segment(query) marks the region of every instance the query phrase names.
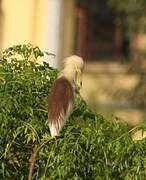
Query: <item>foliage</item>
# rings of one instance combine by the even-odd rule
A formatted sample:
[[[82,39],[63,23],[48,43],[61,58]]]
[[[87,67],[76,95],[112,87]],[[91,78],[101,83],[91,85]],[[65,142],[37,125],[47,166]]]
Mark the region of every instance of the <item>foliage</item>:
[[[0,147],[0,179],[8,180],[28,179],[30,163],[31,158],[34,151],[38,150],[37,158],[35,164],[33,174],[33,179],[47,180],[60,179],[64,180],[69,179],[79,180],[80,179],[94,179],[101,180],[105,179],[114,180],[112,179],[142,180],[146,179],[146,139],[136,142],[131,139],[131,133],[140,127],[135,128],[130,130],[126,125],[116,121],[108,121],[101,116],[92,112],[88,107],[85,101],[79,95],[77,96],[73,112],[62,132],[62,137],[55,139],[50,139],[47,117],[47,97],[53,82],[57,75],[57,70],[44,63],[40,65],[36,63],[38,58],[43,57],[44,53],[37,47],[33,47],[32,45],[19,45],[6,49],[0,62],[0,110]],[[35,57],[32,62],[32,56]]]
[[[123,14],[123,20],[127,27],[128,26],[129,31],[132,32],[142,32],[146,31],[146,23],[145,19],[146,13],[146,1],[144,0],[126,0],[122,1],[118,0],[108,0],[108,2],[109,6],[117,12]]]
[[[131,13],[135,15],[140,15],[144,13],[145,13],[146,7],[146,1],[144,0],[127,0],[123,1],[117,0],[109,0],[108,2],[111,6],[112,7],[114,8],[118,11],[129,13]]]

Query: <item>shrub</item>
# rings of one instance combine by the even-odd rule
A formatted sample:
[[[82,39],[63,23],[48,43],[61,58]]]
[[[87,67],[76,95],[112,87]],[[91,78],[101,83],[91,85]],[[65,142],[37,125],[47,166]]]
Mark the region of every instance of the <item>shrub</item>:
[[[0,179],[8,179],[12,180],[27,179],[33,177],[33,179],[48,180],[59,179],[64,180],[69,179],[73,179],[77,180],[82,179],[94,179],[98,180],[109,179],[128,179],[146,179],[146,142],[144,138],[142,141],[134,142],[129,134],[137,128],[130,130],[128,126],[117,121],[109,121],[105,119],[100,115],[93,112],[89,109],[85,101],[78,94],[77,97],[73,112],[62,131],[62,137],[55,139],[51,139],[48,126],[47,117],[47,97],[53,82],[57,75],[58,71],[50,66],[46,63],[39,65],[37,62],[38,58],[43,57],[44,53],[40,49],[29,44],[30,45],[20,45],[11,47],[6,50],[1,58],[0,65],[0,127]]]

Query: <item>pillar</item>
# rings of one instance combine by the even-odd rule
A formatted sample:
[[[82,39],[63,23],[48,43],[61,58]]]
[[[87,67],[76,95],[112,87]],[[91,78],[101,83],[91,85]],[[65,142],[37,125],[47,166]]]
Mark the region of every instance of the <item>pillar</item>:
[[[49,61],[49,64],[54,67],[58,67],[60,59],[61,38],[61,34],[62,22],[61,24],[62,18],[62,0],[40,0],[38,1],[37,10],[37,15],[36,17],[37,21],[36,28],[36,32],[35,37],[36,35],[35,43],[37,44],[43,49],[47,51],[56,55],[56,57],[55,58],[51,57],[50,58],[46,56],[45,59],[45,61]]]

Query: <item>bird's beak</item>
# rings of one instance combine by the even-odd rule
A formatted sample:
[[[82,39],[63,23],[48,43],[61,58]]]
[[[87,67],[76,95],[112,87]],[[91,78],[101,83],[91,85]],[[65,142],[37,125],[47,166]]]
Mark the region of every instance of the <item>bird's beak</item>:
[[[76,82],[79,89],[80,90],[82,86],[82,73],[80,69],[78,67],[77,72]]]

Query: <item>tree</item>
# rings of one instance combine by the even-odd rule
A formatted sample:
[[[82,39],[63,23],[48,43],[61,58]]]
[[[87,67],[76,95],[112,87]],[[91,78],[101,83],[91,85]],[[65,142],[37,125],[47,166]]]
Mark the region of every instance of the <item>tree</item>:
[[[48,126],[47,117],[47,97],[51,87],[57,75],[58,70],[51,67],[45,63],[40,66],[37,62],[38,58],[43,57],[44,53],[40,49],[29,44],[30,45],[19,45],[8,48],[3,54],[0,61],[0,179],[19,180],[24,180],[30,178],[43,180],[52,179],[50,180],[61,179],[116,179],[146,179],[146,158],[145,154],[146,150],[146,140],[144,139],[138,142],[132,141],[131,134],[139,128],[145,129],[145,126],[140,126],[130,129],[127,125],[120,122],[117,119],[113,121],[106,120],[103,116],[93,112],[89,109],[85,101],[78,94],[73,112],[62,132],[62,136],[58,139],[51,139]]]

